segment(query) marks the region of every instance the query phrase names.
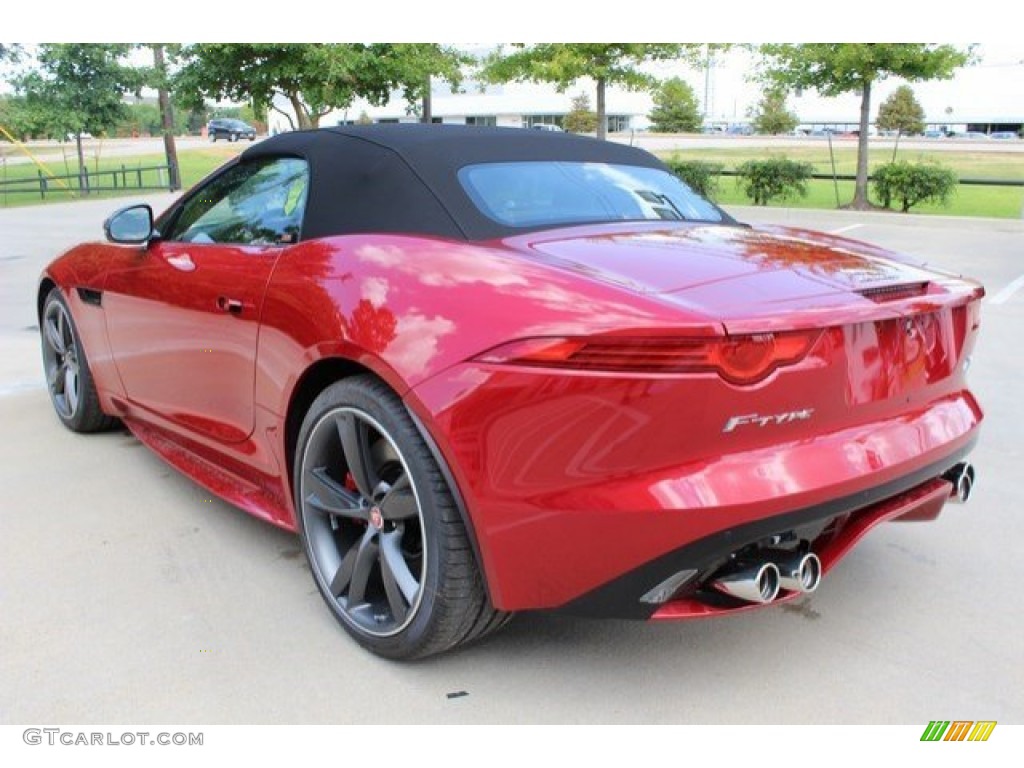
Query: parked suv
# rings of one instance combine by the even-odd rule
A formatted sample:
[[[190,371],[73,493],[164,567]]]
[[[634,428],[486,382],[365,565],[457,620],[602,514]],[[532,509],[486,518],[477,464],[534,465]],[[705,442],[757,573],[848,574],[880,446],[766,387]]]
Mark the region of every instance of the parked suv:
[[[240,138],[246,138],[250,141],[254,141],[256,136],[256,129],[239,119],[220,118],[209,121],[207,127],[208,135],[211,141],[215,142],[219,138],[224,138],[232,142],[236,141]]]

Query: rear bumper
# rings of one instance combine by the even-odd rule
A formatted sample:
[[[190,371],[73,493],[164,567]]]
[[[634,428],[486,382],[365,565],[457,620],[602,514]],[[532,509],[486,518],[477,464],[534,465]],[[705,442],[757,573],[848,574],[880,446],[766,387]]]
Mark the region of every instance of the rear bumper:
[[[731,599],[706,586],[708,579],[736,552],[791,531],[809,533],[810,548],[821,560],[823,575],[828,573],[869,531],[881,523],[894,520],[918,521],[933,520],[938,516],[953,490],[953,484],[940,476],[959,458],[965,457],[973,447],[972,443],[952,457],[909,476],[862,493],[718,532],[683,546],[607,583],[564,606],[564,611],[585,616],[664,620],[708,617],[740,612],[764,606]],[[693,574],[673,597],[659,605],[645,601],[644,597],[674,576],[684,572]],[[772,603],[786,602],[802,595],[795,592],[782,592]]]
[[[682,589],[668,606],[640,600],[672,574],[688,569],[696,571],[691,587],[723,564],[730,554],[767,536],[796,531],[801,539],[813,543],[827,569],[865,532],[880,521],[906,515],[935,516],[951,486],[940,477],[968,453],[976,440],[983,414],[970,392],[962,389],[876,413],[876,418],[851,427],[815,432],[807,421],[778,427],[772,444],[754,444],[753,435],[721,435],[722,414],[702,417],[717,426],[718,439],[712,444],[695,439],[684,427],[717,407],[713,400],[695,397],[692,382],[588,377],[552,377],[523,387],[519,373],[493,379],[490,374],[467,365],[415,388],[408,401],[434,439],[460,493],[494,605],[503,610],[559,609],[581,614],[647,619],[705,615],[736,607]]]

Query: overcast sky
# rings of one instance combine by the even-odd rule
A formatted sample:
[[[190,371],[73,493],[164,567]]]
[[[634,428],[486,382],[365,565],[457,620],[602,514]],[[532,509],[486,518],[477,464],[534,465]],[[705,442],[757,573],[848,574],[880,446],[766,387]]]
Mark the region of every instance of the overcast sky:
[[[949,120],[953,122],[1002,119],[1024,121],[1024,43],[1015,45],[994,43],[978,45],[980,63],[958,70],[952,80],[910,84],[930,121]],[[711,108],[711,115],[727,119],[744,116],[747,108],[760,98],[760,86],[747,80],[753,65],[752,56],[743,52],[734,52],[725,56],[713,70]],[[790,98],[790,105],[804,122],[836,120],[856,120],[859,114],[859,95],[853,94],[835,98],[824,98],[807,91],[800,99]],[[897,79],[886,79],[873,88],[872,120],[882,100],[904,81]],[[691,72],[683,74],[703,100],[704,93],[703,74]],[[947,119],[947,108],[953,108]]]

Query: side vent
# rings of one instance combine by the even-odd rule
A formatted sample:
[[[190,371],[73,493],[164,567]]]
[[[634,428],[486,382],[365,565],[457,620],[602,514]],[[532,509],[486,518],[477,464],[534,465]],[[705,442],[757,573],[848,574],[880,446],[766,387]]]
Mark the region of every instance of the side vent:
[[[95,306],[101,306],[102,292],[97,290],[82,287],[78,287],[77,290],[79,296],[83,303]]]

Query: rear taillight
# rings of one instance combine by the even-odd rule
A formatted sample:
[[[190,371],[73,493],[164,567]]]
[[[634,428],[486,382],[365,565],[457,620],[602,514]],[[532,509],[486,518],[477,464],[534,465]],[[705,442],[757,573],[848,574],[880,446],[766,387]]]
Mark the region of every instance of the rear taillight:
[[[711,338],[587,337],[532,338],[509,343],[488,351],[476,358],[479,362],[592,371],[611,371],[641,373],[690,373],[713,372],[733,384],[746,385],[762,380],[778,367],[797,362],[807,354],[821,333],[817,330]]]

